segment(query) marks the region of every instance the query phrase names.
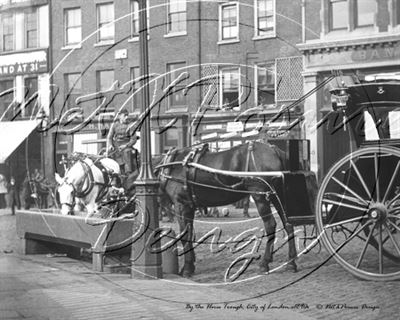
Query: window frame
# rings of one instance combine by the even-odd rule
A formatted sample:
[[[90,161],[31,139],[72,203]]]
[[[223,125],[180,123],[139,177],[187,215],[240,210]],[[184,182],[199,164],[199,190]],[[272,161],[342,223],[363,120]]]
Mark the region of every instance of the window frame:
[[[35,99],[33,99],[27,106],[26,104],[32,97],[34,94],[38,94],[38,93],[39,87],[39,79],[38,75],[28,75],[23,78],[23,84],[24,92],[23,101],[24,108],[21,114],[21,116],[26,118],[32,115],[34,110],[35,104],[39,103],[38,102],[38,95],[37,95]],[[32,79],[35,79],[36,83],[37,89],[34,93],[26,92],[27,82],[28,81]],[[26,113],[29,113],[26,111],[29,111],[30,115]],[[36,102],[33,101],[37,100],[36,101]]]
[[[353,0],[354,2],[354,11],[353,9],[354,18],[353,16],[354,22],[354,27],[357,28],[371,27],[375,26],[376,22],[375,15],[376,15],[378,11],[377,4],[376,0],[374,1],[376,10],[373,14],[374,14],[373,22],[368,24],[364,24],[360,25],[359,22],[359,14],[358,5],[360,0]],[[362,0],[364,1],[366,0]]]
[[[182,1],[183,0],[167,0],[167,13],[166,22],[167,20],[166,27],[166,34],[169,35],[186,35],[187,33],[187,4],[186,0]],[[173,21],[171,18],[172,15],[181,15],[179,14],[184,14],[185,18],[184,20],[178,20],[177,21],[179,25],[182,21],[184,21],[184,29],[175,31],[172,31],[171,28]],[[172,2],[183,3],[184,1],[185,5],[184,11],[175,11],[171,12],[171,6]]]
[[[73,7],[69,8],[65,8],[64,11],[64,45],[67,46],[71,46],[79,44],[82,42],[82,11],[81,7]],[[68,12],[75,11],[75,10],[79,10],[80,24],[78,25],[69,26],[68,19]],[[78,29],[79,31],[79,41],[73,42],[69,42],[68,33],[69,29]]]
[[[172,92],[168,97],[167,110],[181,110],[187,107],[188,103],[187,100],[187,96],[184,96],[183,93],[184,88],[186,88],[186,79],[185,81],[181,82],[177,85],[175,85],[173,90]],[[167,77],[167,82],[169,86],[177,77],[172,77],[172,75],[174,75],[176,70],[184,69],[187,67],[187,63],[184,61],[178,61],[174,62],[171,62],[167,63],[166,67]],[[177,93],[178,91],[178,94],[182,94],[183,100],[184,98],[184,102],[185,103],[176,105],[172,103],[172,101],[173,95]],[[177,68],[171,69],[172,66],[178,66],[176,65],[180,66]],[[179,73],[177,76],[181,75]]]
[[[254,70],[255,70],[254,74],[255,92],[254,99],[256,107],[260,105],[264,106],[265,105],[258,102],[259,98],[258,94],[260,90],[259,89],[259,71],[261,68],[265,69],[272,74],[274,80],[273,86],[274,84],[273,91],[274,100],[273,105],[275,106],[274,109],[276,108],[276,84],[277,80],[276,71],[276,61],[266,61],[255,64]],[[270,71],[271,66],[273,70]],[[264,104],[266,105],[271,105],[269,104]],[[272,90],[267,90],[270,91]]]
[[[361,34],[359,35],[366,34],[370,29],[377,28],[377,23],[376,19],[378,12],[378,6],[377,1],[373,13],[371,12],[374,16],[374,20],[372,24],[368,24],[358,25],[358,12],[357,8],[358,4],[358,0],[323,0],[324,16],[324,21],[323,26],[324,34],[334,33],[341,32],[353,32],[354,35]],[[347,22],[345,27],[341,27],[333,28],[333,16],[332,3],[337,3],[339,2],[344,2],[347,4],[346,7]],[[393,20],[395,13],[392,11],[390,19]]]
[[[276,0],[254,0],[254,39],[263,39],[276,36]],[[258,5],[260,1],[272,1],[273,11],[272,15],[268,16],[262,16],[265,17],[272,17],[273,23],[273,25],[272,30],[262,33],[260,32],[259,23],[260,19],[259,12],[259,7]]]
[[[138,41],[139,37],[140,28],[139,23],[139,4],[138,0],[130,0],[130,11],[131,15],[130,24],[130,41]],[[146,1],[147,21],[147,30],[148,36],[149,38],[150,28],[150,13],[149,0]],[[133,10],[134,8],[134,3],[137,3],[137,9],[136,14],[137,18],[137,33],[134,33],[134,30],[136,27],[134,24],[135,11]]]
[[[14,29],[16,28],[15,23],[15,15],[11,13],[2,13],[1,16],[1,21],[2,19],[1,26],[2,31],[1,38],[2,36],[1,51],[3,52],[15,51],[16,40],[15,37],[16,30]],[[4,23],[6,20],[5,16],[10,19],[11,25],[10,31],[11,29],[12,33],[9,33],[5,34],[4,31],[5,23]],[[5,40],[6,36],[11,36],[12,40],[12,46],[11,48],[5,47],[6,42]]]
[[[132,88],[132,92],[130,93],[132,96],[132,106],[131,104],[132,113],[139,113],[141,110],[142,97],[141,92],[137,92],[140,87],[137,81],[133,81],[140,78],[141,77],[140,70],[140,66],[134,66],[130,68],[130,76]],[[137,76],[134,75],[134,70],[137,70],[138,72]]]
[[[37,7],[31,7],[31,8],[24,10],[24,48],[28,49],[37,48],[39,44],[39,22],[38,11]],[[30,15],[35,17],[34,29],[28,29],[28,16]],[[29,38],[30,40],[29,33],[31,32],[35,32],[36,34],[36,40],[35,42],[31,47]]]
[[[8,93],[0,97],[0,122],[2,119],[3,115],[5,115],[5,120],[11,120],[14,115],[14,108],[10,108],[6,113],[6,111],[9,106],[14,103],[15,99],[16,90],[15,85],[15,79],[13,78],[3,78],[5,79],[0,79],[0,83],[4,83],[7,82],[12,83],[11,87],[2,91],[0,91],[0,94],[13,88],[12,93]],[[10,94],[11,95],[11,99],[7,99],[7,98]],[[3,106],[5,110],[2,110],[1,106]]]
[[[219,39],[219,43],[223,43],[236,42],[240,41],[239,32],[240,34],[239,25],[239,6],[238,2],[234,1],[229,1],[231,2],[224,3],[219,5],[219,23],[218,27]],[[237,29],[235,37],[227,38],[225,39],[223,36],[224,29],[223,22],[223,12],[225,7],[235,7],[236,15],[236,23],[235,25]]]
[[[97,92],[105,92],[110,91],[113,87],[114,82],[115,84],[115,70],[113,69],[103,69],[101,70],[97,70],[96,73],[96,88]],[[104,90],[101,89],[102,85],[101,84],[101,74],[104,72],[112,72],[113,76],[112,85]]]
[[[224,97],[224,85],[224,74],[229,70],[236,70],[238,75],[237,99],[238,105],[239,106],[234,107],[230,107],[229,111],[230,110],[235,111],[239,111],[241,107],[240,101],[241,93],[241,70],[240,66],[225,66],[219,68],[219,85],[218,89],[219,93],[218,105],[221,109],[224,105],[223,99]]]
[[[329,30],[330,32],[334,31],[347,30],[349,29],[350,12],[350,5],[349,0],[328,0],[328,24]],[[347,25],[344,27],[342,27],[334,28],[333,23],[333,3],[339,3],[341,2],[345,2],[347,7],[346,10],[347,8],[346,12],[348,16],[347,19]]]
[[[97,3],[96,6],[96,13],[97,33],[97,43],[113,43],[115,40],[115,9],[114,2],[106,2],[102,3]],[[110,21],[102,22],[100,20],[100,8],[107,6],[112,6],[112,10],[109,11],[112,12],[112,17]],[[107,28],[109,27],[112,28],[112,36],[104,38],[101,37],[101,28],[104,28],[104,26],[109,25]]]
[[[73,72],[75,73],[68,73],[64,74],[64,87],[65,91],[64,94],[64,101],[67,101],[67,106],[68,108],[72,107],[72,104],[77,100],[75,99],[83,94],[82,77],[81,73],[77,72]],[[78,76],[78,78],[74,83],[73,87],[71,89],[69,78],[71,76]],[[79,80],[80,86],[80,87],[77,93],[77,89],[76,85]]]

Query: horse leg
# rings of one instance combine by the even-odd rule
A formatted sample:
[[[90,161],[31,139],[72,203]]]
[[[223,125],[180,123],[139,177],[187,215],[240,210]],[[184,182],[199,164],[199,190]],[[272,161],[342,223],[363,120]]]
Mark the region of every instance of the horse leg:
[[[195,270],[195,255],[192,242],[193,240],[193,223],[195,211],[193,207],[179,203],[175,203],[174,208],[175,208],[175,212],[178,218],[180,233],[182,235],[181,240],[183,248],[184,256],[184,265],[180,272],[183,277],[191,277]]]
[[[295,244],[295,236],[294,229],[293,225],[288,222],[284,210],[280,201],[278,197],[276,196],[272,196],[271,200],[279,215],[281,219],[283,225],[288,237],[288,248],[289,260],[287,266],[287,270],[294,271],[292,272],[297,272],[297,266],[295,262],[295,260],[297,257],[297,252]]]
[[[273,260],[273,247],[275,239],[276,226],[276,222],[271,210],[269,201],[267,201],[264,195],[258,195],[252,195],[254,200],[259,214],[263,221],[267,239],[266,247],[264,255],[259,265],[259,269],[260,273],[264,273],[269,271],[269,265]]]

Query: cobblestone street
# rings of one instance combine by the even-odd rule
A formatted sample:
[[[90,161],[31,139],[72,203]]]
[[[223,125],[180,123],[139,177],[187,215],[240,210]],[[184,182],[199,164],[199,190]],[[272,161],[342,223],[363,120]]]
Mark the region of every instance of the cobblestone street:
[[[89,262],[74,260],[64,256],[33,255],[23,256],[18,254],[18,241],[15,234],[15,218],[3,209],[0,213],[1,239],[0,266],[0,319],[188,319],[365,319],[397,319],[400,312],[397,298],[400,293],[399,282],[369,282],[356,279],[332,260],[319,268],[320,262],[315,259],[316,255],[306,256],[299,259],[299,273],[290,273],[283,270],[273,274],[242,282],[221,286],[200,285],[188,280],[175,276],[168,276],[163,280],[133,280],[126,274],[93,273]]]

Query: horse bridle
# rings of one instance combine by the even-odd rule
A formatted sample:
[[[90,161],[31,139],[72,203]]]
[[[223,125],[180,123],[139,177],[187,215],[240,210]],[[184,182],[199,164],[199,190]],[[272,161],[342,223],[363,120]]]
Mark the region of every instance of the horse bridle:
[[[89,194],[92,190],[95,184],[92,171],[90,167],[85,161],[79,160],[78,161],[81,165],[84,171],[85,175],[85,177],[80,185],[83,186],[86,180],[89,179],[88,187],[80,191],[77,190],[78,186],[76,186],[71,182],[66,179],[64,179],[63,184],[65,184],[71,186],[73,190],[72,193],[72,198],[75,199],[75,197],[82,198]],[[71,208],[73,208],[76,204],[74,200],[70,203],[66,203],[68,202],[61,203],[61,205],[66,205]],[[101,185],[103,184],[99,183],[97,183]]]
[[[72,199],[73,199],[71,203],[65,202],[60,202],[61,206],[64,205],[65,205],[72,209],[75,205],[76,204],[74,198],[75,200],[76,189],[73,183],[68,181],[65,178],[62,184],[60,184],[60,186],[64,184],[67,185],[71,186],[73,190],[72,193]]]

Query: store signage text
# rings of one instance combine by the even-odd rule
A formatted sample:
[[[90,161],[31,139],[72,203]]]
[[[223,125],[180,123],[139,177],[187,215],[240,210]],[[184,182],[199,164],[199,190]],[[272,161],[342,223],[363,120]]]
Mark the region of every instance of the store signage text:
[[[400,58],[400,46],[395,46],[397,47],[379,47],[353,51],[352,56],[352,60],[355,61],[367,61],[384,60],[396,58]]]
[[[47,50],[40,50],[40,51],[20,53],[0,56],[0,77],[5,76],[9,76],[29,74],[43,73],[48,71],[47,56]]]

